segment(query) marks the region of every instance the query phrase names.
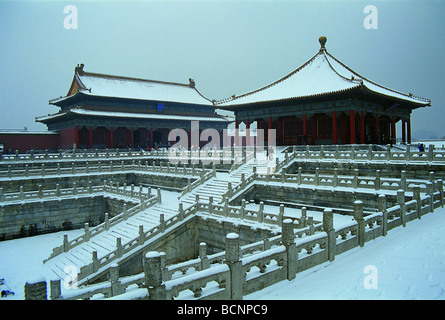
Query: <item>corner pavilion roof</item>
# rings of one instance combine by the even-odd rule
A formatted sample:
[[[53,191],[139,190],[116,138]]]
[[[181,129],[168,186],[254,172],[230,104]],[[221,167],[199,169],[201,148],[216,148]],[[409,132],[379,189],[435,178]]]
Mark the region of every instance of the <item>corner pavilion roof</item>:
[[[259,89],[237,96],[236,95],[216,102],[216,107],[234,110],[231,107],[243,106],[251,104],[318,97],[361,89],[375,95],[383,96],[398,101],[414,105],[413,108],[422,107],[431,105],[431,101],[423,98],[393,90],[378,84],[362,76],[345,65],[327,52],[325,47],[326,37],[320,37],[320,41],[321,47],[318,53],[303,65],[277,81]]]

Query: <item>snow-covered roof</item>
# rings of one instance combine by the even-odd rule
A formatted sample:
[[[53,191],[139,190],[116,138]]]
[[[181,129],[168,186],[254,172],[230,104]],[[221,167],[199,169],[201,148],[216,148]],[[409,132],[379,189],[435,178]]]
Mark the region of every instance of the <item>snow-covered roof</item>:
[[[201,94],[195,87],[194,81],[190,78],[188,84],[158,81],[93,73],[83,71],[83,65],[76,67],[75,74],[71,88],[76,84],[77,90],[70,90],[67,96],[51,100],[50,104],[56,104],[72,97],[79,93],[92,96],[141,100],[169,102],[176,102],[190,104],[211,106],[212,102]]]
[[[314,97],[344,92],[361,88],[372,92],[372,93],[424,106],[430,105],[430,100],[399,92],[385,87],[367,79],[346,66],[327,52],[323,42],[319,40],[322,45],[318,53],[307,62],[289,74],[278,80],[262,88],[237,96],[236,95],[216,102],[216,106],[220,108],[266,102]]]
[[[112,111],[108,111],[87,109],[80,107],[72,108],[65,111],[62,111],[58,113],[40,117],[36,118],[36,121],[44,122],[44,121],[53,119],[65,116],[69,114],[74,114],[87,116],[106,117],[124,118],[143,119],[166,120],[198,121],[226,122],[230,122],[231,118],[220,115],[214,114],[210,114],[207,116],[197,116],[172,114],[168,114],[162,113],[163,114],[146,113],[126,112]]]

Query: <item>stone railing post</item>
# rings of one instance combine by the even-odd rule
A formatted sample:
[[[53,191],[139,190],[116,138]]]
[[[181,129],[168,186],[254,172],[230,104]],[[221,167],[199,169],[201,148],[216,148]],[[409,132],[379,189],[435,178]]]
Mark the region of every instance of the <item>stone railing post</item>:
[[[116,256],[117,258],[121,258],[123,254],[123,250],[122,241],[120,237],[117,237],[116,240]]]
[[[159,231],[162,233],[166,232],[165,231],[166,224],[165,221],[164,215],[162,212],[160,215],[160,219],[159,223],[160,223]]]
[[[315,186],[318,186],[319,184],[319,169],[318,166],[315,170],[314,183]]]
[[[381,183],[380,176],[381,171],[380,170],[376,170],[375,186],[375,190],[380,190]]]
[[[22,200],[20,201],[24,200],[24,195],[23,186],[20,186],[19,189],[19,200]],[[57,185],[58,187],[58,184]]]
[[[161,190],[159,187],[157,190],[157,197],[158,203],[162,203]]]
[[[406,171],[404,170],[401,171],[400,188],[403,189],[405,192],[406,190],[407,185],[406,180]]]
[[[307,227],[307,209],[306,207],[302,207],[301,212],[301,216],[300,223],[302,228]]]
[[[112,263],[110,267],[110,276],[111,292],[111,296],[113,297],[122,294],[123,292],[120,280],[119,279],[119,265],[115,263]]]
[[[104,222],[104,227],[106,231],[108,231],[110,227],[109,214],[110,213],[105,213]]]
[[[46,279],[42,277],[37,277],[31,279],[26,282],[24,290],[25,297],[25,300],[47,300],[47,286]]]
[[[429,145],[428,152],[428,160],[430,161],[434,161],[434,145]]]
[[[397,202],[400,206],[400,216],[401,222],[404,227],[406,226],[406,213],[405,198],[405,194],[404,190],[400,189],[398,190],[397,191]]]
[[[210,196],[209,199],[209,213],[212,214],[213,212],[213,196]]]
[[[420,187],[419,185],[415,185],[414,187],[413,185],[413,199],[416,200],[417,206],[417,215],[418,219],[421,219],[421,202]]]
[[[228,182],[228,190],[227,194],[230,199],[232,196],[232,186],[231,182]]]
[[[298,167],[297,183],[299,186],[302,182],[302,167]]]
[[[166,290],[165,285],[162,280],[162,276],[161,255],[159,252],[152,251],[145,254],[143,264],[144,268],[145,280],[145,285],[149,293],[149,300],[166,300]]]
[[[229,203],[229,199],[228,197],[224,197],[224,201],[223,214],[224,217],[228,217],[229,215],[229,211],[228,207]]]
[[[390,159],[391,161],[391,145],[388,144],[386,149],[385,160],[389,161]]]
[[[89,230],[89,223],[85,223],[84,232],[84,236],[85,242],[88,242],[90,239],[90,234],[91,234]]]
[[[201,270],[204,270],[209,268],[210,267],[210,263],[207,256],[207,246],[205,242],[201,242],[199,245],[199,257],[201,261]]]
[[[53,279],[51,280],[50,281],[50,299],[53,300],[60,300],[62,299],[61,292],[61,280],[59,279]]]
[[[257,221],[261,223],[263,222],[264,218],[264,202],[260,202],[259,207],[259,209],[257,217]]]
[[[434,191],[433,182],[427,182],[426,185],[426,192],[430,198],[430,212],[433,212],[434,210],[434,194],[433,196]]]
[[[75,197],[78,193],[76,182],[73,182],[73,183],[72,193]]]
[[[387,231],[388,227],[387,224],[388,216],[386,208],[386,197],[384,194],[380,194],[378,197],[378,210],[382,212],[382,235],[385,236],[387,235]]]
[[[338,186],[338,169],[336,168],[334,168],[334,171],[332,181],[332,187],[334,187],[334,188]]]
[[[437,180],[436,183],[437,190],[440,192],[440,204],[443,209],[444,204],[443,197],[443,180],[441,179],[439,180]]]
[[[145,238],[144,229],[143,225],[139,225],[138,232],[139,240],[139,244],[142,245],[143,245],[146,239]]]
[[[295,236],[293,222],[291,219],[285,219],[282,223],[282,244],[286,247],[287,259],[287,279],[290,280],[294,279],[296,275],[298,263],[298,253],[296,247],[295,240]]]
[[[278,226],[282,227],[282,225],[284,214],[284,208],[285,208],[283,204],[280,204],[278,218],[277,217],[277,222]]]
[[[123,205],[123,220],[127,220],[128,218],[128,214],[127,205],[125,202]]]
[[[243,298],[242,289],[244,280],[244,276],[242,270],[242,263],[240,259],[240,250],[239,235],[235,233],[230,233],[226,235],[225,243],[226,259],[226,263],[230,270],[230,300],[242,300]]]
[[[358,174],[359,170],[358,169],[354,169],[354,174],[353,179],[352,186],[354,189],[358,188]]]
[[[365,242],[365,226],[363,212],[363,202],[357,199],[354,203],[354,218],[357,222],[358,228],[357,234],[358,244],[361,247],[363,247]]]
[[[332,209],[325,209],[323,213],[323,229],[327,234],[327,243],[326,248],[328,252],[328,260],[331,262],[335,260],[336,250],[336,238],[335,231],[333,223],[333,213]]]
[[[178,217],[181,222],[184,218],[184,214],[183,203],[179,203],[178,208],[178,213],[179,211],[178,216]],[[198,205],[198,202],[197,203]]]
[[[240,219],[242,219],[242,221],[245,217],[245,211],[246,201],[247,200],[243,199],[241,201],[240,215]]]
[[[63,248],[64,252],[68,252],[70,249],[70,244],[68,240],[68,234],[64,234],[63,239]]]

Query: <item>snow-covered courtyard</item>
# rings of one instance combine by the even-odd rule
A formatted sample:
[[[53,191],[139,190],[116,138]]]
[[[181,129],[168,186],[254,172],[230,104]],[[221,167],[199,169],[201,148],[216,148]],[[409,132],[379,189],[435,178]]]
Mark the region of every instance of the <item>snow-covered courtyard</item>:
[[[327,262],[313,268],[297,274],[296,279],[290,281],[286,280],[244,297],[244,299],[280,300],[293,299],[445,299],[445,208],[438,208],[432,213],[425,215],[422,219],[409,222],[405,228],[401,227],[390,230],[386,237],[380,237],[373,241],[367,242],[363,248],[358,247],[336,256],[335,261],[331,263]],[[0,300],[22,300],[24,296],[24,284],[28,279],[45,273],[42,267],[42,260],[48,257],[53,247],[61,244],[65,231],[51,234],[0,242],[0,278],[5,278],[7,284],[14,294]],[[83,230],[69,231],[69,239],[81,234]]]

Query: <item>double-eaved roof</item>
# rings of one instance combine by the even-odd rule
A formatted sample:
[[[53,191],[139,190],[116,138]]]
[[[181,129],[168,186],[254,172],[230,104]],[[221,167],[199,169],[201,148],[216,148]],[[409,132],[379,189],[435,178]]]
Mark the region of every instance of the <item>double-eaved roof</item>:
[[[150,120],[157,121],[162,120],[201,121],[226,123],[232,120],[215,112],[213,102],[205,97],[196,89],[194,80],[190,79],[188,84],[125,77],[95,73],[85,72],[83,64],[76,66],[74,76],[69,90],[66,96],[50,100],[50,104],[62,107],[58,113],[36,118],[38,122],[48,123],[78,116],[87,117],[113,118],[128,119]]]
[[[326,38],[321,36],[320,41],[321,47],[318,53],[303,65],[282,78],[264,87],[247,93],[230,97],[216,102],[216,106],[220,108],[226,108],[230,110],[234,107],[262,103],[313,98],[357,90],[407,103],[414,108],[417,107],[429,106],[432,102],[430,100],[418,97],[387,88],[372,81],[359,74],[348,67],[327,52],[325,46]]]
[[[50,103],[57,105],[66,100],[70,99],[78,94],[98,97],[157,101],[211,106],[212,102],[201,94],[196,88],[193,80],[189,78],[189,84],[185,84],[126,77],[102,74],[86,72],[83,71],[83,64],[75,68],[75,75],[71,86],[67,96],[51,100]]]

